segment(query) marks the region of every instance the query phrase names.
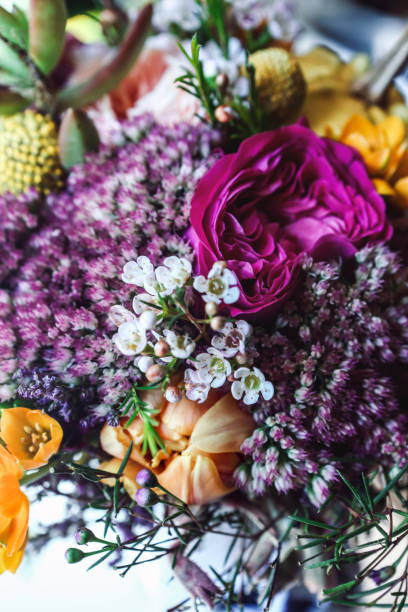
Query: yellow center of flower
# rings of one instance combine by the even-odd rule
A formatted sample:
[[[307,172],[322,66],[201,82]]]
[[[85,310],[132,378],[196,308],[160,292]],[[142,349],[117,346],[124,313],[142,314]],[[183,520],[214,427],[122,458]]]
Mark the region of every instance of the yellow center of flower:
[[[215,277],[217,278],[210,279],[208,283],[208,286],[209,292],[215,295],[221,295],[225,289],[225,283],[219,277]]]
[[[260,382],[259,378],[255,375],[253,374],[249,374],[249,375],[245,377],[245,387],[249,390],[257,390],[260,386]]]
[[[17,194],[25,191],[30,187],[35,187],[45,195],[63,186],[63,171],[60,164],[56,125],[48,115],[45,116],[31,110],[26,111],[0,120],[0,193],[10,192]]]
[[[43,447],[45,443],[49,442],[51,439],[51,435],[50,430],[45,428],[41,426],[37,421],[33,427],[26,425],[24,427],[25,436],[21,438],[21,442],[25,447],[28,453],[33,458],[39,450],[39,449]]]

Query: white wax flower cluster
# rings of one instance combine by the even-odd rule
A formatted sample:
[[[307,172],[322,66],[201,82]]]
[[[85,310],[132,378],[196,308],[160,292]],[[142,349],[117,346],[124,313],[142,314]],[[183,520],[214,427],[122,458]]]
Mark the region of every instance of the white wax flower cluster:
[[[230,383],[232,396],[248,405],[256,403],[260,395],[267,401],[273,397],[274,389],[272,383],[267,381],[259,369],[245,367],[246,357],[246,345],[252,332],[251,326],[245,320],[229,321],[221,317],[210,318],[203,323],[209,323],[212,330],[211,345],[204,351],[194,355],[198,340],[208,339],[207,333],[202,330],[197,339],[193,339],[187,331],[180,331],[180,325],[174,330],[170,321],[187,322],[189,329],[195,326],[201,329],[202,321],[198,322],[188,310],[185,293],[188,288],[194,288],[208,308],[216,310],[221,303],[228,305],[238,301],[240,293],[237,278],[224,262],[216,262],[206,277],[202,275],[193,277],[191,264],[187,259],[174,256],[165,258],[162,265],[155,268],[148,257],[142,256],[125,264],[121,280],[144,290],[133,297],[132,312],[119,304],[110,309],[109,319],[119,328],[113,339],[117,348],[123,355],[135,357],[135,364],[152,383],[163,379],[168,366],[176,360],[187,361],[189,366],[184,369],[184,387],[186,396],[193,401],[204,402],[210,391]],[[168,386],[165,397],[171,402],[179,402],[180,394],[176,388]],[[214,321],[221,324],[212,325]]]

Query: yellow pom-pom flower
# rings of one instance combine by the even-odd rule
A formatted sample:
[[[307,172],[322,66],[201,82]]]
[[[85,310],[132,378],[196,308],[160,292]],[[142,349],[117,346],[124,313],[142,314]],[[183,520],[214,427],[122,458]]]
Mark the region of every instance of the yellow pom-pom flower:
[[[57,129],[55,124],[49,115],[44,115],[29,109],[24,112],[0,120],[0,193],[11,192],[15,194],[23,192],[30,187],[35,187],[42,193],[46,195],[51,191],[57,189],[63,185],[63,172],[59,159],[58,148]]]
[[[301,70],[296,60],[286,50],[279,48],[271,48],[254,52],[249,58],[249,63],[255,68],[255,82],[258,89],[259,103],[264,112],[271,116],[277,124],[289,121],[295,118],[303,103],[306,93],[306,84]]]

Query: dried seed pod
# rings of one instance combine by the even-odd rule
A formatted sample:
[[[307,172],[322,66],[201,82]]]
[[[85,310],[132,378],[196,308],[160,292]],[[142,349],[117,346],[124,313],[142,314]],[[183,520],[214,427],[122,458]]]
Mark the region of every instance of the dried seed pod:
[[[259,102],[264,111],[271,116],[277,125],[288,121],[295,117],[300,110],[306,95],[306,83],[301,70],[296,60],[286,50],[279,48],[271,48],[255,52],[249,58],[249,62],[255,69],[255,81],[258,88]]]

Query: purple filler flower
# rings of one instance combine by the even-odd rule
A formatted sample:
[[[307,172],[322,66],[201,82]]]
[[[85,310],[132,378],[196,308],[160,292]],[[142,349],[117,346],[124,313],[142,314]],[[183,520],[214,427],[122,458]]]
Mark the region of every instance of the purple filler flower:
[[[199,274],[207,274],[216,260],[225,260],[238,277],[242,296],[231,308],[231,315],[249,314],[266,315],[277,310],[289,296],[294,286],[301,256],[305,252],[323,260],[351,255],[367,243],[376,243],[389,239],[392,233],[391,227],[386,218],[384,201],[377,193],[367,174],[362,158],[354,149],[328,139],[320,138],[309,129],[298,124],[254,136],[243,142],[237,153],[225,156],[216,163],[200,182],[193,198],[191,212],[192,230],[190,234],[197,256]]]

